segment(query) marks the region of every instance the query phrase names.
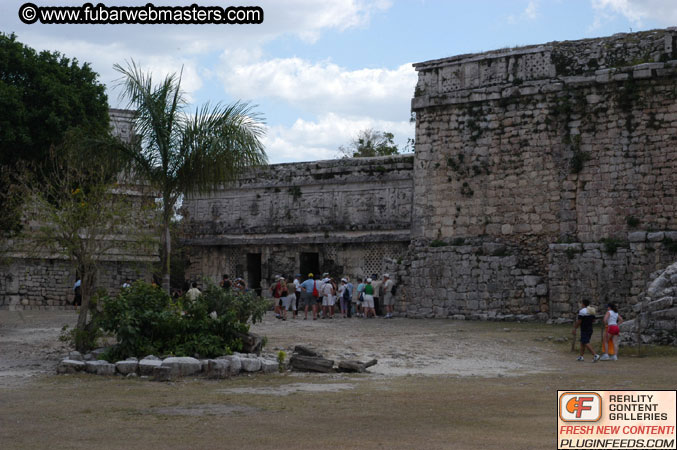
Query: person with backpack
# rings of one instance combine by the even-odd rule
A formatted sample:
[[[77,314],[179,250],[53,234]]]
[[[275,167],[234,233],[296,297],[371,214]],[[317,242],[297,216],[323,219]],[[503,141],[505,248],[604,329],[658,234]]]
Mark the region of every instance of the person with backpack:
[[[364,317],[363,305],[364,295],[364,291],[366,284],[364,283],[362,278],[358,278],[357,295],[355,308],[356,312],[356,317]]]
[[[344,318],[348,318],[352,317],[351,311],[352,305],[352,298],[353,286],[346,277],[341,279],[341,284],[339,288],[339,293],[341,312]]]
[[[395,286],[388,273],[384,274],[382,287],[384,293],[383,304],[386,310],[386,314],[384,318],[388,319],[392,319],[392,315],[394,307],[394,300],[395,296],[394,294]]]

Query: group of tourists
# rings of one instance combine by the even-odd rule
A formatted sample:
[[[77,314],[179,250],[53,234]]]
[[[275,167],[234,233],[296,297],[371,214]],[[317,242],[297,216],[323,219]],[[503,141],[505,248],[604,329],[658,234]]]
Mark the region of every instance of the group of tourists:
[[[291,311],[295,319],[302,308],[306,319],[311,311],[313,320],[322,319],[333,319],[336,312],[340,313],[340,317],[347,318],[357,317],[374,318],[379,314],[381,305],[385,307],[385,318],[392,318],[395,294],[395,286],[388,273],[384,274],[382,280],[378,280],[376,274],[365,279],[357,278],[357,288],[346,275],[338,280],[325,273],[321,277],[317,277],[310,272],[304,280],[300,273],[293,277],[276,276],[270,287],[270,292],[275,301],[275,315],[282,320],[287,320],[287,313]]]
[[[590,343],[593,332],[593,325],[596,318],[596,309],[590,305],[590,300],[583,300],[571,334],[575,336],[578,328],[580,328],[580,353],[576,361],[584,361],[584,355],[586,348],[593,356],[593,362],[618,359],[618,343],[620,331],[619,326],[623,321],[623,319],[618,312],[617,304],[611,303],[608,304],[606,313],[603,318],[605,329],[603,336],[603,355],[598,354],[594,349]],[[614,354],[610,356],[609,349],[614,349]]]

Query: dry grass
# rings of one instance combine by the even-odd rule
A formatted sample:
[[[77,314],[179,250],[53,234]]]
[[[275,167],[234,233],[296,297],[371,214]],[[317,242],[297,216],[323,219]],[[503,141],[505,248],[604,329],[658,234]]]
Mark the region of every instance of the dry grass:
[[[582,389],[674,389],[677,360],[675,349],[649,350],[650,357],[636,358],[623,348],[620,361],[603,363],[576,363],[567,342],[554,342],[559,337],[570,335],[570,327],[556,327],[539,324],[496,324],[442,321],[384,321],[376,328],[365,328],[365,333],[387,327],[412,333],[402,338],[432,353],[447,351],[449,342],[460,342],[455,350],[470,349],[463,357],[482,357],[481,350],[502,346],[508,359],[535,352],[533,373],[486,377],[457,376],[311,375],[290,374],[242,377],[219,381],[193,379],[169,383],[157,383],[139,379],[108,378],[84,375],[40,377],[29,383],[0,387],[0,447],[4,449],[228,449],[322,449],[331,448],[352,449],[542,449],[555,447],[556,391]],[[271,346],[285,347],[295,332],[312,334],[313,329],[296,329],[276,321],[266,324]],[[294,392],[281,397],[271,391],[300,383],[320,384],[318,392]],[[322,385],[335,383],[348,384],[354,388],[337,392],[322,391]],[[244,394],[232,392],[232,388],[266,389],[266,394]],[[303,326],[341,330],[344,325],[307,323]],[[326,333],[318,336],[320,347],[334,345]],[[359,331],[363,324],[352,326]]]

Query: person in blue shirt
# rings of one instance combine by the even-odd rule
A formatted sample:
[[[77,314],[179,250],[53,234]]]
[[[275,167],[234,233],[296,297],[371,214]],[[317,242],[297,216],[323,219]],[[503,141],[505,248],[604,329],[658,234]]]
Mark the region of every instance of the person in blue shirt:
[[[304,320],[307,320],[309,307],[310,305],[312,308],[313,316],[313,320],[317,320],[317,304],[316,297],[312,295],[314,291],[319,291],[317,288],[317,284],[313,277],[314,277],[313,273],[309,273],[307,279],[300,285],[301,289],[301,303],[304,307],[305,317],[304,315]]]
[[[363,298],[364,291],[366,284],[364,283],[362,278],[358,278],[357,296],[356,307],[356,317],[364,317],[363,307],[362,309],[363,303]]]

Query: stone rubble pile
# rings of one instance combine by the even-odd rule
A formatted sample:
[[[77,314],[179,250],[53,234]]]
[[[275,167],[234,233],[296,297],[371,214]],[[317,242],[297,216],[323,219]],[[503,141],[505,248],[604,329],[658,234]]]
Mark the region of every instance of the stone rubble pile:
[[[191,357],[169,357],[162,359],[153,355],[147,356],[140,360],[133,357],[113,363],[103,360],[96,360],[94,354],[83,355],[77,351],[73,351],[57,365],[57,374],[67,374],[83,372],[99,375],[119,375],[129,377],[151,377],[157,381],[167,381],[183,377],[200,376],[215,379],[227,378],[243,373],[273,373],[278,371],[279,365],[277,361],[251,353],[237,353],[212,359],[198,359]]]
[[[667,345],[677,345],[677,261],[663,271],[655,274],[646,291],[637,296],[641,301],[634,307],[635,319],[625,321],[620,327],[623,340],[635,344],[640,340],[644,343]]]

